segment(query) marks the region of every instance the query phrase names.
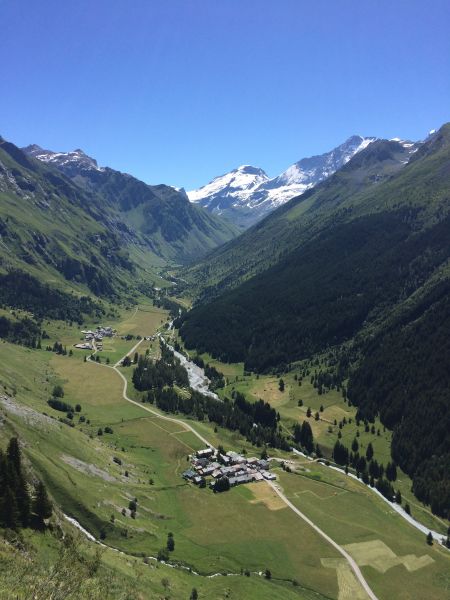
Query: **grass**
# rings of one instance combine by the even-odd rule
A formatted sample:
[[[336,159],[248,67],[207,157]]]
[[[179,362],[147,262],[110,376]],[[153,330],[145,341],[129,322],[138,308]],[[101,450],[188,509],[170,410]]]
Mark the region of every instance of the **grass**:
[[[153,556],[165,545],[168,531],[174,532],[176,548],[173,558],[205,574],[219,571],[240,573],[242,569],[261,571],[269,566],[275,579],[298,580],[301,586],[294,589],[296,597],[308,597],[310,588],[330,597],[337,597],[335,573],[322,573],[321,557],[335,557],[335,552],[312,530],[298,521],[288,508],[273,512],[264,502],[255,501],[250,491],[237,488],[225,495],[214,495],[209,489],[201,490],[183,481],[180,474],[187,467],[186,455],[202,445],[191,432],[183,432],[179,425],[151,417],[138,407],[126,403],[121,397],[122,381],[111,369],[67,356],[60,356],[44,351],[33,351],[3,343],[0,349],[0,358],[8,363],[6,387],[12,393],[12,382],[19,380],[15,396],[35,411],[35,421],[31,422],[22,415],[9,414],[8,422],[26,443],[25,453],[47,485],[53,497],[65,512],[73,516],[97,536],[105,530],[107,543],[128,553]],[[63,384],[65,392],[64,400],[73,405],[82,404],[81,414],[91,423],[78,423],[72,428],[55,420],[62,415],[49,407],[46,401],[55,382]],[[131,498],[138,498],[138,508],[135,520],[130,517],[128,505]],[[76,335],[76,330],[60,324],[59,334]],[[97,428],[112,427],[114,433],[97,436]],[[212,433],[211,425],[198,424],[199,429]],[[38,416],[45,412],[55,418],[50,421]],[[20,380],[23,364],[27,364],[26,377]],[[217,440],[227,443],[217,431]],[[124,327],[131,327],[130,317],[126,315],[128,321]],[[122,461],[121,466],[113,461],[114,457]],[[247,577],[244,585],[238,589],[247,589]],[[240,438],[235,447],[244,445]]]
[[[188,597],[195,586],[200,598],[222,599],[246,597],[250,600],[270,600],[275,597],[282,597],[288,600],[326,600],[323,596],[314,591],[277,580],[268,581],[254,574],[249,576],[205,578],[182,570],[173,569],[151,560],[147,565],[141,559],[126,557],[107,549],[102,549],[100,567],[94,574],[89,574],[77,557],[77,553],[84,559],[93,559],[94,546],[75,536],[73,551],[61,555],[61,543],[51,535],[44,535],[25,530],[20,543],[25,546],[25,550],[20,550],[0,536],[0,599],[8,600],[12,597],[22,600],[28,599],[32,590],[39,590],[39,598],[43,600],[49,598],[57,583],[65,588],[64,597],[73,600],[99,600],[103,598],[126,598],[130,600],[143,600],[163,597],[176,599]],[[62,520],[60,524],[67,534],[71,528]]]
[[[322,561],[339,559],[339,554],[312,529],[279,501],[265,483],[238,487],[225,494],[219,494],[187,484],[180,475],[187,465],[187,455],[202,445],[194,435],[177,424],[151,415],[122,399],[122,381],[112,369],[71,357],[0,343],[0,359],[4,366],[1,382],[18,401],[36,411],[33,418],[23,414],[8,414],[8,432],[16,430],[26,443],[25,453],[63,510],[74,517],[97,536],[104,530],[108,544],[138,558],[134,561],[112,552],[106,551],[102,563],[128,581],[139,571],[138,587],[143,598],[163,594],[160,582],[163,573],[172,583],[171,597],[188,597],[190,585],[195,585],[206,597],[287,598],[338,597],[338,579],[336,569],[324,567]],[[307,463],[302,475],[287,475],[280,470],[281,481],[291,499],[337,541],[346,544],[380,538],[398,555],[427,552],[424,540],[366,488],[324,467]],[[239,365],[234,365],[234,380],[224,392],[245,388],[249,397],[270,399],[280,412],[287,428],[300,417],[293,377],[286,377],[286,391],[278,391],[278,380],[267,377],[244,377]],[[154,556],[165,544],[169,530],[175,535],[175,550],[172,559],[203,574],[219,572],[240,573],[243,568],[255,573],[270,568],[274,579],[268,582],[256,576],[206,579],[177,570],[143,565],[142,556]],[[82,404],[81,414],[91,422],[78,423],[72,428],[55,420],[61,415],[45,403],[55,382],[63,384],[66,402]],[[133,310],[121,312],[121,321],[114,324],[119,331],[152,334],[164,318],[163,311]],[[237,434],[208,423],[186,419],[212,443],[257,455],[258,451]],[[373,567],[363,567],[369,581],[379,593],[380,599],[398,597],[408,589],[401,565],[388,570],[386,584]],[[433,547],[431,551],[438,556],[425,575],[425,568],[415,572],[422,576],[421,590],[432,598],[443,589],[448,559]],[[78,334],[77,328],[62,323],[50,325],[51,335],[64,335],[69,344]],[[324,415],[331,409],[348,410],[347,406],[330,393],[320,399],[325,405]],[[319,401],[306,383],[301,389],[310,403]],[[136,518],[130,517],[129,500],[138,499]],[[136,341],[119,340],[124,354]],[[97,436],[97,430],[106,426],[112,427],[114,433]],[[50,420],[38,416],[45,411],[55,419]],[[129,394],[138,399],[140,395],[129,386]],[[130,379],[133,369],[128,368],[122,371]],[[382,533],[387,522],[393,531]],[[294,579],[301,583],[296,588],[291,584]]]
[[[344,475],[320,465],[310,463],[305,466],[307,470],[299,474],[279,473],[280,483],[289,499],[337,542],[342,545],[362,544],[351,549],[351,553],[357,560],[364,550],[363,543],[380,540],[399,557],[414,555],[418,557],[429,555],[434,562],[415,571],[410,572],[402,564],[391,568],[384,573],[380,573],[369,559],[369,565],[362,567],[363,573],[379,598],[396,598],[400,599],[421,598],[440,599],[446,597],[450,590],[450,578],[445,576],[449,569],[450,559],[448,552],[435,544],[431,547],[426,544],[425,536],[412,527],[384,502],[359,483]]]
[[[263,399],[268,402],[280,413],[282,426],[286,433],[290,434],[295,423],[301,423],[305,420],[309,421],[315,440],[320,446],[325,455],[330,457],[340,431],[342,437],[340,441],[350,449],[354,438],[358,441],[360,454],[364,454],[369,443],[373,445],[375,459],[386,466],[391,460],[390,449],[392,433],[384,428],[378,419],[374,423],[375,433],[371,433],[372,423],[367,433],[363,422],[358,426],[355,419],[356,409],[345,402],[341,392],[331,390],[319,396],[308,377],[304,378],[300,386],[294,375],[302,369],[294,364],[292,372],[282,375],[285,386],[283,393],[279,389],[279,377],[268,375],[245,374],[240,364],[229,365],[215,360],[214,364],[218,370],[224,373],[229,368],[235,377],[229,379],[228,385],[218,392],[222,397],[226,395],[230,396],[233,390],[243,392],[249,400]],[[410,504],[413,516],[426,526],[445,535],[450,523],[432,514],[429,507],[418,501],[411,491],[412,480],[397,467],[398,475],[394,488],[400,490],[404,501]],[[341,428],[333,422],[341,423],[345,417],[347,422]],[[312,416],[308,419],[306,415],[308,407],[312,412]],[[320,419],[315,421],[314,414],[319,411]],[[301,399],[302,406],[298,406]],[[323,413],[319,410],[323,406]]]

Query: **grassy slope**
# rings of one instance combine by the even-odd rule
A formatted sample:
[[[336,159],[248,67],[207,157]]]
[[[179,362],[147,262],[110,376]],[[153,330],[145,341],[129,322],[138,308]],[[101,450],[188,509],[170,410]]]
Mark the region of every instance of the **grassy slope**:
[[[275,505],[270,497],[261,497],[261,488],[240,487],[220,496],[185,484],[180,476],[191,448],[198,448],[198,440],[177,426],[152,417],[121,400],[121,381],[110,369],[82,361],[83,352],[76,352],[73,357],[62,357],[43,351],[32,351],[7,344],[0,344],[0,359],[7,368],[2,373],[2,384],[22,403],[55,416],[61,415],[45,404],[54,382],[63,382],[68,402],[82,404],[82,413],[92,422],[72,428],[53,422],[39,426],[18,416],[9,415],[9,422],[27,442],[26,453],[47,483],[54,497],[66,512],[73,515],[86,527],[97,535],[102,528],[106,530],[106,542],[127,552],[153,555],[164,545],[168,530],[175,534],[176,548],[173,558],[205,573],[219,571],[240,572],[241,567],[256,571],[269,567],[275,578],[297,579],[302,587],[270,588],[271,597],[309,597],[305,588],[311,588],[331,597],[337,596],[336,570],[321,567],[321,559],[336,557],[336,553],[288,509]],[[350,512],[352,517],[347,538],[337,539],[343,543],[364,539],[382,539],[391,548],[393,535],[384,535],[382,526],[386,517],[386,506],[355,482],[351,502],[333,507],[313,515],[328,534],[340,538],[340,525]],[[421,535],[396,518],[395,533],[400,553],[422,554],[432,551],[434,560],[429,577],[423,568],[409,576],[411,583],[406,586],[403,566],[390,569],[382,579],[372,567],[364,568],[369,583],[375,586],[380,598],[390,598],[392,590],[412,590],[417,577],[431,598],[437,597],[449,558],[441,558],[436,548],[428,550]],[[229,365],[228,376],[240,378],[233,385],[252,394],[270,399],[279,409],[288,427],[294,417],[296,397],[292,381],[287,377],[287,388],[283,395],[274,389],[274,382],[267,377],[243,379],[242,365]],[[141,311],[128,310],[117,325],[120,333],[150,333],[165,320],[165,312],[147,306]],[[207,591],[208,597],[219,597],[225,586],[216,580],[197,578],[192,585],[188,577],[173,569],[169,578],[179,590],[195,585]],[[213,442],[254,452],[240,437],[203,423],[195,426]],[[226,579],[237,597],[264,597],[268,586],[279,586],[276,582],[261,581],[249,591],[246,577]],[[316,471],[303,475],[282,476],[282,485],[296,504],[296,493],[316,483]],[[78,340],[77,330],[60,323],[48,328],[50,335],[69,342]],[[61,460],[62,454],[96,466],[103,471],[95,477]],[[139,498],[137,518],[123,517],[121,511],[132,497]],[[320,479],[334,485],[337,475],[318,466]],[[313,394],[306,383],[298,388],[313,408]],[[148,589],[156,590],[161,573],[154,581],[139,559],[140,568],[152,581]],[[115,433],[97,437],[97,428],[111,425]],[[113,555],[115,572],[128,569],[117,556]],[[334,404],[326,395],[321,397],[326,405],[324,417]],[[119,352],[119,348],[105,349],[102,359],[110,352],[111,361]],[[120,457],[123,463],[120,467],[111,460],[114,455]],[[300,509],[311,510],[301,496]],[[115,341],[123,352],[125,344],[122,340]],[[115,517],[114,526],[109,523],[112,513]],[[335,410],[347,410],[345,406],[336,406]]]
[[[2,343],[0,351],[9,367],[1,381],[10,393],[16,384],[16,397],[25,404],[55,416],[60,415],[45,404],[54,382],[62,382],[66,391],[65,400],[73,404],[80,402],[83,414],[92,422],[72,429],[56,422],[45,422],[42,426],[32,423],[26,424],[21,416],[9,415],[10,421],[27,443],[26,453],[47,483],[54,497],[64,510],[78,519],[89,529],[98,535],[100,528],[106,528],[107,542],[128,552],[154,555],[164,545],[168,530],[174,531],[176,543],[175,559],[191,565],[203,572],[227,571],[239,572],[242,567],[255,571],[270,567],[274,576],[286,579],[297,578],[303,587],[317,589],[334,598],[337,591],[334,573],[322,574],[320,566],[320,557],[336,555],[316,534],[297,520],[288,509],[270,510],[264,503],[252,504],[252,498],[241,487],[226,495],[214,495],[208,490],[200,490],[184,483],[180,476],[181,470],[185,468],[187,452],[199,446],[196,438],[145,415],[139,408],[128,405],[121,398],[121,381],[113,372],[97,365],[83,362],[79,352],[72,357],[59,357],[44,351],[29,351]],[[94,465],[116,481],[104,481],[105,474],[96,477],[85,473],[62,460],[63,455]],[[123,517],[121,511],[134,496],[139,500],[137,518]],[[115,433],[100,438],[96,435],[97,427],[111,425]],[[64,324],[59,324],[58,337],[74,335]],[[123,332],[132,326],[132,312],[126,316]],[[27,375],[18,381],[17,375],[23,370],[24,359],[27,363]],[[112,462],[112,455],[122,458],[122,467]],[[155,311],[155,325],[160,323],[160,312]],[[293,529],[300,533],[294,541],[291,533]],[[111,514],[115,515],[114,528],[109,522]],[[301,551],[307,541],[308,552]],[[298,598],[304,592],[298,587]],[[137,313],[138,320],[142,320],[142,314]],[[155,482],[149,486],[150,476]]]
[[[224,374],[228,381],[227,387],[219,391],[220,396],[229,395],[235,389],[245,394],[249,400],[257,400],[261,398],[268,402],[280,413],[282,427],[291,434],[293,425],[308,420],[313,431],[315,442],[319,443],[324,453],[330,458],[335,443],[338,439],[338,432],[341,431],[341,442],[349,449],[358,432],[359,453],[364,454],[369,442],[373,444],[375,459],[386,466],[391,460],[390,448],[392,432],[384,428],[377,418],[374,423],[376,433],[366,432],[363,422],[358,428],[355,421],[356,407],[351,407],[343,400],[342,393],[332,389],[320,396],[307,377],[300,384],[294,378],[296,372],[300,373],[302,369],[295,369],[291,372],[282,376],[285,383],[284,393],[279,390],[279,378],[272,375],[245,374],[242,363],[229,364],[213,359],[205,353],[202,358]],[[398,479],[393,486],[401,491],[403,499],[410,504],[413,515],[426,526],[446,534],[450,523],[432,514],[429,507],[419,502],[411,492],[411,479],[398,468]],[[334,423],[335,419],[339,424],[345,417],[348,422],[340,429]],[[305,412],[311,407],[312,416],[308,419]],[[316,421],[314,415],[319,412],[320,420]],[[298,406],[299,400],[303,402],[302,406]],[[325,409],[320,412],[321,405]]]

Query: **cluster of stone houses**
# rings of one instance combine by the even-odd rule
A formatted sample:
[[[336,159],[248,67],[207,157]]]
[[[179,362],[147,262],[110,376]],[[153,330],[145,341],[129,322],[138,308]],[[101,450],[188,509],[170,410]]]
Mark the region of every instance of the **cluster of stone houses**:
[[[208,477],[210,487],[214,488],[216,481],[224,477],[228,478],[230,486],[266,480],[275,480],[276,476],[269,471],[270,466],[269,461],[254,457],[248,458],[231,450],[225,454],[220,454],[211,448],[206,448],[190,456],[191,464],[191,468],[182,473],[184,479],[191,481],[197,485],[205,487]]]
[[[83,330],[80,332],[84,335],[85,343],[75,344],[75,347],[81,349],[92,350],[94,346],[94,340],[98,350],[103,350],[103,337],[112,337],[116,334],[116,330],[109,326],[105,327],[99,325],[95,331],[89,330]]]

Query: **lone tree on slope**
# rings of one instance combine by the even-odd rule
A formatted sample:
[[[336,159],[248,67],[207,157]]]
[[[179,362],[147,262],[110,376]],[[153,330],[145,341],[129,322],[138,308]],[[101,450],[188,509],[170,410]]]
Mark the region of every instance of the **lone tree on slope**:
[[[48,497],[46,489],[43,483],[39,481],[36,487],[36,491],[35,496],[33,502],[33,511],[37,518],[40,525],[43,525],[44,519],[48,519],[52,514],[52,505]]]

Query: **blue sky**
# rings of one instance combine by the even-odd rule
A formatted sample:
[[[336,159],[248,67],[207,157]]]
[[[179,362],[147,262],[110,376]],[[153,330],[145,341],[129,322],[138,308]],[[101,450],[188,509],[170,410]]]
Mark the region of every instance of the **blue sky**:
[[[0,0],[0,47],[2,59],[0,74],[0,135],[21,146],[33,142],[55,150],[83,149],[104,165],[128,172],[150,183],[163,182],[192,189],[243,163],[263,167],[272,177],[300,158],[329,150],[353,134],[422,139],[430,129],[450,119],[450,2],[446,0],[209,0],[41,0]]]

